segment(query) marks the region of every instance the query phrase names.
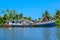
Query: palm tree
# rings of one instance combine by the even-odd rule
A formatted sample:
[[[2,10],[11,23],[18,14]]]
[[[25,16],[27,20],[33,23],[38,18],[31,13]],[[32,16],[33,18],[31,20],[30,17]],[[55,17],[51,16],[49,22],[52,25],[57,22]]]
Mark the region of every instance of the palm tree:
[[[57,10],[54,16],[55,19],[59,19],[60,21],[60,11],[58,10]]]
[[[27,20],[27,17],[25,17],[23,18]]]
[[[4,11],[8,14],[9,18],[9,20],[12,20],[15,15],[15,11],[17,10],[11,10],[8,9]]]
[[[11,21],[12,20],[14,15],[12,10],[11,10],[7,13],[9,13],[9,17]]]
[[[20,19],[17,17],[19,17],[17,13],[15,16],[16,19]]]
[[[12,18],[12,14],[13,15],[11,10],[7,9],[8,10],[4,10],[3,13],[7,13],[10,20]]]
[[[35,19],[35,22],[37,22],[37,19]]]
[[[2,24],[2,19],[3,19],[0,15],[0,24]]]
[[[42,19],[46,21],[51,19],[50,14],[49,15],[48,11],[44,11],[46,12],[41,16],[44,18]]]
[[[27,20],[32,20],[32,18],[30,17],[28,17]]]
[[[13,14],[13,20],[19,19],[19,15],[17,11],[16,10],[12,10]]]
[[[38,18],[39,21],[41,18]]]
[[[3,18],[3,20],[8,20],[8,15],[6,13],[2,16]]]
[[[41,18],[38,18],[38,22],[41,22]]]
[[[0,24],[2,24],[6,23],[7,19],[8,21],[8,16],[5,12],[3,16],[0,16]]]
[[[20,15],[19,13],[19,18],[22,19],[23,19],[24,15],[23,17],[23,13],[21,13]]]

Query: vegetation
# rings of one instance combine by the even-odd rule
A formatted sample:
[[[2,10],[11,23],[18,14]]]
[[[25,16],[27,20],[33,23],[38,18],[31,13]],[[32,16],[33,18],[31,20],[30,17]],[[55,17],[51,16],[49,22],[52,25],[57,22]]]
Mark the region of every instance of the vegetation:
[[[52,20],[51,19],[51,17],[49,13],[47,12],[49,11],[45,11],[45,12],[42,16],[44,21]]]
[[[30,17],[26,17],[22,14],[24,13],[19,13],[15,10],[10,10],[8,9],[1,12],[2,13],[4,14],[1,16],[0,17],[0,24],[5,24],[7,20],[18,20],[23,19],[28,20],[32,20],[32,18]],[[46,11],[42,14],[42,18],[39,17],[40,18],[34,20],[37,22],[38,20],[38,22],[42,19],[43,21],[54,20],[55,20],[56,25],[60,25],[60,10],[57,10],[54,16],[52,18],[49,12],[47,11]]]
[[[58,9],[55,14],[53,20],[54,18],[56,26],[60,26],[60,11]]]

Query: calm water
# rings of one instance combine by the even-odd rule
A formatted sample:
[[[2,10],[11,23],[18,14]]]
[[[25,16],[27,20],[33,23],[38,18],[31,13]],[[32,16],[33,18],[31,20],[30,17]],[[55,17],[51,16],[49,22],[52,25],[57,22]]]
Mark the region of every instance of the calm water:
[[[4,28],[0,28],[0,40],[60,40],[60,28],[56,28],[52,27],[54,28],[10,28],[6,29]]]

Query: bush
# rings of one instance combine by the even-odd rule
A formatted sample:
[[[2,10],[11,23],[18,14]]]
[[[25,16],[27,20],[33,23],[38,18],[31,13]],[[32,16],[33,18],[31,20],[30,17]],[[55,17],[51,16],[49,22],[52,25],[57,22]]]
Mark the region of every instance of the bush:
[[[55,22],[56,26],[60,26],[60,20],[56,20]]]

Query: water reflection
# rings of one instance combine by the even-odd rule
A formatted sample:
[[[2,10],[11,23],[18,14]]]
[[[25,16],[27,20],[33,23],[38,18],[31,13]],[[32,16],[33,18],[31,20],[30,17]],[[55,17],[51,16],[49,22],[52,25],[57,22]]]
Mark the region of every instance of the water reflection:
[[[10,29],[3,29],[3,33],[4,31],[3,36],[4,40],[22,40],[23,38],[23,32],[22,28],[14,28]]]
[[[0,28],[0,40],[59,40],[60,38],[60,28],[12,28],[10,29],[6,28],[8,29],[2,28]]]
[[[56,31],[56,36],[57,40],[60,40],[60,28],[57,28]]]
[[[49,39],[50,31],[49,30],[51,29],[47,28],[26,28],[24,32],[25,36],[24,34],[26,40],[48,40]],[[27,35],[27,36],[26,37],[26,35]]]

